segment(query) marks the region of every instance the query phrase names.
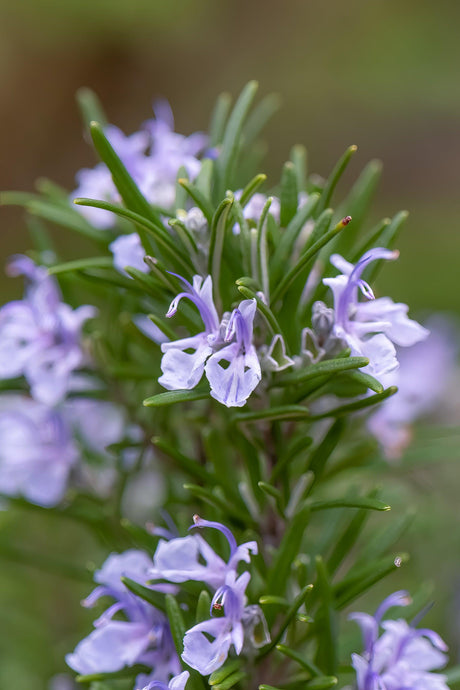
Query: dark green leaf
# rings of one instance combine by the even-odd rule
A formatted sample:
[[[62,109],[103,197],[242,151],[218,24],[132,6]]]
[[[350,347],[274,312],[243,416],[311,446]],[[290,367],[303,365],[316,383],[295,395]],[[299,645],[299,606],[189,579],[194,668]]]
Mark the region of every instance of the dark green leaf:
[[[280,225],[283,227],[287,227],[296,214],[298,202],[298,192],[296,171],[294,165],[290,160],[284,164],[281,180],[281,187],[280,200],[281,204],[280,211]]]
[[[334,191],[337,184],[348,165],[352,157],[357,150],[357,146],[351,145],[339,160],[330,175],[327,181],[316,208],[316,215],[318,215],[329,206]]]
[[[205,399],[209,397],[209,389],[197,389],[189,390],[183,389],[185,390],[179,390],[167,391],[155,395],[148,398],[143,401],[143,405],[147,407],[159,407],[176,404],[176,403],[187,402]]]
[[[348,357],[346,358],[338,358],[322,361],[308,366],[302,369],[287,373],[273,380],[272,386],[276,387],[300,384],[325,374],[337,374],[351,369],[355,369],[369,365],[369,360],[364,357]]]
[[[244,122],[254,99],[258,86],[257,82],[251,80],[244,88],[235,104],[226,126],[223,138],[221,152],[217,162],[218,179],[219,181],[218,194],[221,199],[229,187],[231,187],[231,180],[238,153],[240,148],[240,138]]]

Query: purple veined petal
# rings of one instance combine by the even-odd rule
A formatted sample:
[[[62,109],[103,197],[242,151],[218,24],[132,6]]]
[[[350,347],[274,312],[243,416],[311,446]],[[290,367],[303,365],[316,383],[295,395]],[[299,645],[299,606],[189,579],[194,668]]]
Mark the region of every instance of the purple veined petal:
[[[369,359],[371,363],[361,370],[369,373],[378,378],[397,369],[399,365],[396,354],[396,349],[389,339],[384,334],[377,334],[360,343],[360,349],[355,351]],[[347,342],[351,343],[348,337]],[[352,347],[352,355],[353,353],[353,345]]]
[[[449,648],[448,648],[447,644],[443,641],[439,634],[432,630],[426,628],[416,629],[416,633],[420,636],[426,637],[431,643],[434,647],[443,652],[447,652]]]
[[[338,254],[332,254],[330,258],[330,263],[344,275],[349,276],[352,272],[354,268],[353,264],[349,262],[340,255]]]
[[[225,342],[230,342],[234,336],[243,350],[247,350],[252,346],[253,325],[254,317],[256,312],[257,304],[255,299],[243,300],[232,313],[226,329],[225,338]]]
[[[386,320],[389,324],[384,331],[387,336],[396,344],[400,346],[407,347],[413,346],[418,342],[427,338],[429,334],[429,330],[407,316],[408,306],[401,303],[395,303],[389,298],[380,298],[372,302],[358,304],[357,318],[360,319],[371,316],[374,313],[378,318]]]
[[[228,407],[241,407],[245,405],[248,398],[261,380],[261,367],[255,349],[252,344],[246,353],[242,352],[240,344],[235,342],[220,350],[211,356],[206,363],[205,370],[211,389],[211,396]]]
[[[352,654],[352,665],[356,672],[357,678],[357,686],[358,690],[386,690],[380,684],[377,674],[373,674],[368,660],[357,654]]]
[[[111,621],[104,626],[97,628],[86,638],[79,643],[74,652],[66,656],[66,662],[74,670],[81,674],[88,674],[98,672],[114,672],[137,662],[138,658],[146,649],[150,643],[148,627],[141,623],[134,623],[122,621]]]
[[[182,658],[188,665],[196,670],[203,675],[206,676],[220,668],[227,658],[232,642],[231,624],[225,618],[214,618],[198,624],[186,632],[184,639],[184,650],[182,654]],[[207,636],[213,637],[215,639],[211,643]]]
[[[158,380],[161,385],[168,390],[191,389],[195,387],[201,379],[205,369],[205,362],[212,353],[212,349],[208,343],[206,333],[204,332],[194,336],[171,342],[162,343],[161,348],[164,354],[161,363],[161,367],[163,374]],[[186,351],[191,349],[191,353]]]
[[[165,579],[177,583],[192,580],[205,582],[217,588],[224,582],[226,570],[226,564],[199,535],[190,535],[185,537],[173,539],[169,541],[160,541],[154,556],[153,567],[149,571],[149,579]],[[203,557],[205,564],[200,562]]]
[[[145,251],[142,246],[138,233],[134,233],[127,235],[122,235],[115,239],[109,246],[114,258],[114,267],[122,274],[130,278],[132,277],[125,271],[125,267],[132,267],[144,273],[148,272],[148,267],[144,261]]]
[[[409,626],[405,620],[386,620],[381,624],[385,631],[380,640],[383,646],[387,638],[394,650],[394,661],[402,661],[408,666],[419,671],[428,671],[445,666],[448,660],[446,655],[447,647],[441,638],[433,631],[425,629],[415,629]]]
[[[95,582],[108,588],[113,592],[118,593],[125,593],[126,589],[121,581],[121,577],[125,576],[142,583],[146,582],[148,578],[148,571],[151,566],[151,559],[142,551],[135,549],[129,549],[121,554],[113,553],[109,555],[100,569],[95,572],[94,577]]]

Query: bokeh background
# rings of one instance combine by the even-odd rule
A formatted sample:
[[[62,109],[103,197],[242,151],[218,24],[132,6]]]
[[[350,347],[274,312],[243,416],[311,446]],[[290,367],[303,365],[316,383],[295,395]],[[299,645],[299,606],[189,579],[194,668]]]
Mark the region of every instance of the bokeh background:
[[[369,159],[378,157],[384,161],[384,174],[373,211],[374,218],[391,215],[403,207],[412,213],[399,245],[402,259],[386,268],[379,286],[396,300],[407,302],[415,314],[444,309],[459,314],[460,224],[459,194],[460,178],[460,2],[450,0],[267,0],[0,0],[0,189],[32,190],[36,178],[45,176],[72,190],[75,171],[95,161],[85,141],[73,94],[81,85],[90,86],[99,94],[111,121],[130,132],[151,115],[151,99],[160,95],[168,98],[175,112],[177,130],[184,133],[206,128],[215,96],[223,90],[236,94],[248,79],[259,79],[262,94],[278,92],[283,105],[265,131],[269,147],[265,168],[273,185],[293,143],[307,145],[310,169],[326,176],[343,150],[352,143],[360,146],[344,182],[344,189]],[[51,675],[64,670],[63,656],[89,628],[90,618],[77,604],[89,587],[75,578],[47,574],[48,563],[23,564],[24,557],[13,546],[25,543],[35,554],[55,552],[57,558],[83,562],[102,558],[98,545],[79,531],[55,525],[51,518],[2,513],[0,523],[11,550],[8,557],[0,555],[0,688],[20,690],[44,690]],[[460,646],[460,535],[458,510],[460,450],[455,432],[426,435],[422,429],[407,463],[398,472],[399,484],[389,483],[397,510],[416,509],[416,524],[399,545],[413,553],[412,563],[393,587],[416,584],[421,572],[432,584],[437,604],[427,618],[450,642],[454,662]],[[0,252],[2,265],[9,254],[29,247],[22,214],[18,209],[0,208]],[[4,300],[18,294],[19,285],[0,280]]]

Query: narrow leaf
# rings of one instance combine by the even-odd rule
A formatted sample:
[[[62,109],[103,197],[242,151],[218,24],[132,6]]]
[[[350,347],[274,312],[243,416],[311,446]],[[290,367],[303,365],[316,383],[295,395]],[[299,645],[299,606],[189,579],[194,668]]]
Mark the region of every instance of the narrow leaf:
[[[198,389],[188,390],[183,390],[166,391],[155,395],[148,398],[143,401],[143,405],[147,407],[159,407],[171,405],[178,403],[187,402],[205,399],[209,397],[209,390]]]
[[[332,374],[336,375],[345,371],[367,366],[370,361],[364,357],[348,357],[346,358],[338,358],[327,360],[312,364],[307,367],[285,374],[273,380],[271,387],[281,387],[303,383],[326,374]]]
[[[217,166],[219,181],[218,193],[221,198],[224,196],[225,192],[231,185],[230,183],[240,146],[240,138],[244,122],[254,99],[258,86],[257,82],[251,80],[244,88],[235,104],[226,126],[222,144],[222,149],[217,162]]]
[[[386,399],[395,394],[398,390],[397,386],[392,386],[380,393],[352,403],[338,407],[321,414],[312,416],[311,418],[316,420],[331,417],[343,416],[355,411],[367,408],[381,402]]]
[[[286,227],[296,214],[298,202],[298,197],[297,178],[294,165],[291,161],[287,161],[283,167],[281,182],[280,203],[281,201],[280,214],[280,223],[281,227]]]
[[[277,286],[272,297],[272,303],[274,303],[282,297],[295,279],[315,256],[320,250],[324,246],[329,242],[350,223],[351,217],[347,216],[340,221],[336,226],[324,234],[316,243],[312,245],[310,249],[303,253],[295,265],[283,278]]]
[[[260,420],[273,421],[294,420],[303,421],[308,421],[310,417],[309,409],[298,405],[284,405],[286,406],[274,407],[255,411],[245,412],[235,414],[232,421],[235,423],[252,423]]]
[[[327,181],[316,209],[316,214],[319,215],[323,210],[329,206],[334,191],[336,186],[348,165],[352,157],[357,150],[357,146],[351,145],[339,160],[330,175]]]

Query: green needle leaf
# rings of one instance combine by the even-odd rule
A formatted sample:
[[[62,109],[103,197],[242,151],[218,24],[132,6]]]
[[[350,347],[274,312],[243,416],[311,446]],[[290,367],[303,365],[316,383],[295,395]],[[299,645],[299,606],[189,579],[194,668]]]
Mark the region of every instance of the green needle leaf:
[[[270,387],[282,387],[304,383],[308,381],[327,374],[332,374],[336,375],[345,371],[367,366],[370,361],[364,357],[348,357],[346,358],[338,358],[322,361],[299,370],[287,373],[273,380]]]
[[[360,508],[370,510],[383,511],[387,511],[391,510],[391,507],[385,503],[376,499],[363,497],[356,497],[354,498],[347,498],[332,500],[308,501],[307,504],[313,512],[314,511],[335,508],[347,507],[354,508]]]
[[[137,663],[136,665],[125,668],[115,672],[98,673],[83,675],[78,675],[75,680],[80,683],[87,683],[100,681],[113,680],[128,678],[132,678],[142,673],[151,673],[151,667],[145,666]]]
[[[208,683],[210,686],[214,686],[223,682],[226,678],[232,674],[240,668],[240,660],[235,660],[227,663],[223,666],[212,673],[208,679]]]
[[[338,407],[321,414],[312,416],[311,419],[317,420],[329,417],[334,417],[343,416],[355,411],[367,408],[376,404],[388,398],[397,393],[398,389],[396,386],[392,386],[380,393],[352,403]]]
[[[227,197],[221,202],[212,219],[209,254],[208,271],[212,276],[215,300],[217,308],[219,309],[220,298],[219,283],[225,232],[227,222],[233,203],[233,195]]]
[[[93,268],[113,268],[113,257],[91,257],[91,258],[76,260],[54,265],[48,268],[48,272],[50,275],[54,275]]]
[[[238,413],[233,416],[233,423],[252,423],[261,420],[272,421],[295,420],[301,421],[303,420],[308,421],[310,417],[309,409],[298,405],[284,405],[286,406],[274,407],[256,411]]]
[[[324,246],[329,242],[350,223],[351,217],[347,216],[340,221],[336,226],[327,232],[314,244],[307,251],[303,253],[294,267],[288,272],[277,286],[273,293],[272,300],[273,305],[283,296],[292,283],[296,278],[321,249]]]
[[[108,140],[104,133],[103,128],[100,123],[92,121],[90,125],[90,130],[94,145],[103,162],[107,165],[112,175],[114,183],[118,190],[127,208],[156,223],[160,221],[158,214],[154,212],[151,206],[142,194]]]
[[[185,178],[178,179],[178,184],[182,186],[187,192],[196,204],[201,210],[206,218],[208,224],[211,224],[213,216],[213,207],[211,203],[205,196],[201,190],[197,188],[194,184],[191,183]]]
[[[167,391],[155,395],[148,398],[143,401],[143,405],[147,407],[161,407],[171,405],[178,403],[194,401],[199,400],[203,400],[209,397],[209,389],[204,390],[196,388],[192,390],[181,390]]]
[[[89,88],[83,87],[77,90],[76,97],[84,125],[88,132],[90,131],[90,123],[93,121],[97,121],[105,128],[108,123],[103,107],[96,93]]]
[[[352,157],[357,151],[357,145],[352,145],[344,153],[337,163],[328,179],[316,208],[316,214],[319,215],[323,210],[329,206],[334,191],[336,186],[348,165]]]
[[[322,677],[322,672],[316,665],[305,658],[305,656],[299,654],[295,651],[283,644],[277,644],[276,647],[277,650],[286,656],[297,662],[300,666],[304,668],[308,671],[315,677]]]
[[[218,196],[223,197],[226,190],[232,186],[231,181],[234,168],[240,147],[240,138],[244,122],[254,99],[258,86],[257,82],[251,80],[244,88],[235,104],[226,126],[222,144],[222,149],[217,162],[217,168],[219,184],[218,185]]]
[[[281,204],[280,213],[280,223],[281,227],[287,227],[289,223],[294,217],[297,211],[298,199],[297,177],[294,164],[290,161],[285,163],[282,171],[280,200]]]

